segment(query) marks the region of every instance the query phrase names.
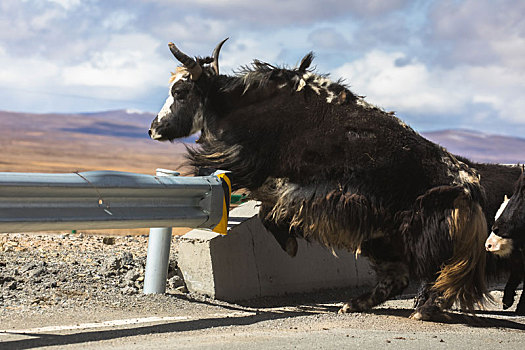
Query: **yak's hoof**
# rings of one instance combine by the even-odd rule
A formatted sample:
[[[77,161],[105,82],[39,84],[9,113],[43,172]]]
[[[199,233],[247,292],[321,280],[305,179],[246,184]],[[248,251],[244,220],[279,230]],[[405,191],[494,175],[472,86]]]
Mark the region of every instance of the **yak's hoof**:
[[[353,299],[343,305],[341,309],[338,312],[338,314],[349,313],[356,312],[360,312],[364,311],[368,309],[368,307],[367,307],[361,303],[360,303],[358,299]]]
[[[430,306],[422,307],[416,309],[409,317],[411,319],[421,321],[427,321],[434,320],[439,318],[439,316],[443,316],[443,312],[437,307],[434,305]]]
[[[505,310],[509,308],[513,305],[514,301],[514,297],[507,297],[505,294],[502,301],[503,303],[503,309]]]
[[[348,303],[346,303],[338,310],[338,314],[350,313],[353,312],[353,311]]]
[[[425,317],[422,313],[418,311],[414,311],[409,317],[410,319],[415,320],[422,320],[420,321],[427,320],[423,317]]]

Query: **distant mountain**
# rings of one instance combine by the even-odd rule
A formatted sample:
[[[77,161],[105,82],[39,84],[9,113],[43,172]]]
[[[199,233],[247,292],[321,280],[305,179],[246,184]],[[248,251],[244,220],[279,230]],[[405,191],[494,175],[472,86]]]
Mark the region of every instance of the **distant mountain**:
[[[89,113],[50,113],[44,114],[22,113],[0,111],[0,122],[5,131],[10,130],[43,131],[48,130],[74,132],[85,134],[138,138],[148,138],[148,129],[154,115],[150,113],[130,113],[125,110],[116,110],[114,111],[109,111]]]
[[[161,143],[151,140],[148,135],[149,126],[155,115],[151,113],[132,110],[114,110],[90,113],[42,114],[20,113],[0,111],[0,171],[28,170],[36,169],[46,171],[68,169],[74,166],[62,164],[68,155],[71,164],[75,164],[75,169],[93,169],[97,164],[106,169],[117,168],[116,159],[121,159],[117,169],[127,168],[126,159],[130,160],[130,169],[151,169],[169,160],[173,154],[180,160],[185,149],[181,142],[169,143]],[[451,153],[463,156],[478,162],[503,163],[525,163],[525,138],[494,135],[468,130],[444,130],[421,133],[424,137],[447,148]],[[184,143],[195,143],[196,135],[180,140]],[[138,161],[130,159],[136,155],[142,158]]]
[[[138,123],[142,125],[147,125],[149,128],[149,125],[154,118],[155,114],[148,112],[143,112],[138,110],[128,109],[124,109],[120,110],[114,110],[94,112],[80,113],[78,114],[89,118],[100,118],[113,121],[126,122]]]
[[[43,172],[66,172],[92,170],[113,170],[149,173],[154,173],[156,168],[180,170],[184,167],[184,159],[185,147],[180,142],[170,143],[162,143],[150,139],[148,133],[149,126],[154,117],[152,113],[138,113],[133,111],[120,110],[93,113],[47,114],[20,113],[0,111],[0,171]]]
[[[476,131],[468,130],[442,130],[444,131],[424,132],[421,134],[428,139],[443,146],[452,153],[463,156],[477,162],[514,164],[518,163],[522,164],[525,163],[525,139],[516,137],[488,134]]]
[[[90,127],[73,130],[68,130],[86,133],[112,136],[116,136],[145,138],[149,138],[148,131],[149,127],[155,116],[153,113],[130,109],[126,109],[124,110],[115,110],[98,112],[82,113],[81,115],[90,118],[94,118],[98,119]],[[190,137],[179,140],[180,142],[187,143],[194,143],[197,138],[196,136],[190,136]],[[121,125],[117,127],[114,122],[126,123],[125,127]]]
[[[148,130],[151,123],[155,116],[155,114],[148,112],[143,112],[136,110],[113,110],[96,112],[80,113],[53,113],[41,114],[23,113],[0,111],[0,126],[8,130],[16,130],[20,128],[27,130],[44,130],[51,129],[57,131],[64,131],[70,133],[74,133],[128,138],[149,139]],[[194,143],[197,137],[193,136],[179,141],[189,143]]]
[[[66,131],[83,133],[87,134],[102,135],[118,137],[143,138],[149,138],[148,132],[149,126],[155,115],[151,113],[131,110],[113,110],[109,111],[86,113],[81,113],[80,116],[92,122],[88,125],[70,127],[66,126],[60,130]]]

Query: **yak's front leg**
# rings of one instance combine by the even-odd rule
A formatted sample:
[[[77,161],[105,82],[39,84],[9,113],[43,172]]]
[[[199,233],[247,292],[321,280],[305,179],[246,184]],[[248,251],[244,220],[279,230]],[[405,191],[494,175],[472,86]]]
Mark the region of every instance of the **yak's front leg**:
[[[521,265],[520,263],[521,269],[521,279],[523,282],[523,288],[521,296],[515,312],[516,312],[516,314],[521,316],[525,316],[525,251],[523,247],[520,251],[521,259]]]
[[[414,308],[416,309],[421,306],[424,305],[429,298],[430,296],[430,289],[432,285],[432,284],[425,280],[421,281],[421,282],[414,300]]]
[[[292,257],[296,256],[298,249],[298,245],[296,237],[296,228],[290,228],[290,223],[288,222],[275,223],[274,221],[267,218],[269,212],[271,211],[272,207],[263,203],[259,210],[259,217],[262,223],[265,227],[273,236],[281,247],[286,253]]]
[[[516,290],[518,286],[523,280],[523,271],[518,271],[512,270],[509,277],[504,289],[504,293],[502,303],[503,301],[503,309],[505,310],[511,307],[514,302],[514,299],[516,294]],[[521,298],[520,301],[521,303]]]
[[[509,277],[505,286],[503,298],[503,309],[507,309],[512,306],[516,294],[516,290],[520,283],[524,281],[525,273],[525,268],[523,259],[522,252],[518,251],[514,251],[510,257],[510,263],[511,269]],[[522,293],[522,296],[519,302],[516,311],[517,313],[521,303],[522,307],[524,313],[525,311],[525,300]]]
[[[402,291],[409,285],[409,272],[408,265],[403,262],[398,262],[384,261],[375,264],[374,268],[377,276],[377,283],[371,291],[352,299],[343,305],[343,306],[339,311],[339,313],[357,312],[367,310],[382,303],[391,298],[402,293]]]

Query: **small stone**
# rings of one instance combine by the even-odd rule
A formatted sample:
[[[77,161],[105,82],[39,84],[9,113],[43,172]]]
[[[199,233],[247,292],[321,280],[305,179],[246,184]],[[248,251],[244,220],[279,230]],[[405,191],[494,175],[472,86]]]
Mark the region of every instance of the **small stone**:
[[[35,278],[40,276],[46,273],[46,269],[42,267],[38,267],[40,268],[35,269],[30,275],[31,278]]]
[[[57,286],[57,282],[55,281],[49,281],[51,282],[47,282],[44,286],[44,287],[49,289],[52,288],[56,288]]]
[[[121,258],[122,266],[127,265],[132,265],[133,263],[133,254],[129,252],[124,252],[123,254],[122,252]]]
[[[110,245],[114,245],[115,243],[115,237],[103,237],[102,242],[103,244]]]
[[[22,267],[22,271],[26,272],[31,270],[37,267],[37,264],[33,262],[29,262],[31,263],[26,264]]]
[[[119,280],[118,286],[122,289],[126,287],[130,287],[134,285],[133,281],[125,280],[121,280],[120,282]]]
[[[3,284],[14,280],[14,278],[10,276],[0,276],[0,284]]]
[[[122,261],[120,258],[116,257],[110,257],[106,262],[105,266],[107,270],[111,271],[115,271],[120,269],[122,265]]]
[[[140,275],[137,270],[130,270],[125,274],[124,279],[127,280],[133,281],[137,280]]]
[[[131,295],[138,294],[138,290],[136,288],[129,286],[128,286],[121,289],[121,292],[126,295]]]
[[[183,280],[180,276],[176,275],[174,276],[168,280],[168,286],[173,289],[175,289],[179,287],[184,285],[184,281]]]
[[[7,289],[11,290],[15,290],[17,287],[17,281],[13,280],[15,281],[11,281],[6,284]]]
[[[176,289],[177,292],[185,294],[189,292],[186,286],[184,285],[182,286],[181,286],[177,288]]]

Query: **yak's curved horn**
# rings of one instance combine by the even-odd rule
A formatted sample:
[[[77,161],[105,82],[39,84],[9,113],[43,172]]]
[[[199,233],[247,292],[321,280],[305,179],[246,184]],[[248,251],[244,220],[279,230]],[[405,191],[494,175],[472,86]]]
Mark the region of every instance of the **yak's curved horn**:
[[[212,55],[213,59],[212,66],[214,70],[216,75],[219,75],[219,65],[218,63],[219,53],[223,45],[229,38],[226,38],[218,44],[214,50]]]
[[[170,50],[177,60],[183,64],[188,70],[191,76],[191,79],[195,81],[198,80],[202,73],[202,67],[193,59],[181,51],[171,42],[168,45]]]

